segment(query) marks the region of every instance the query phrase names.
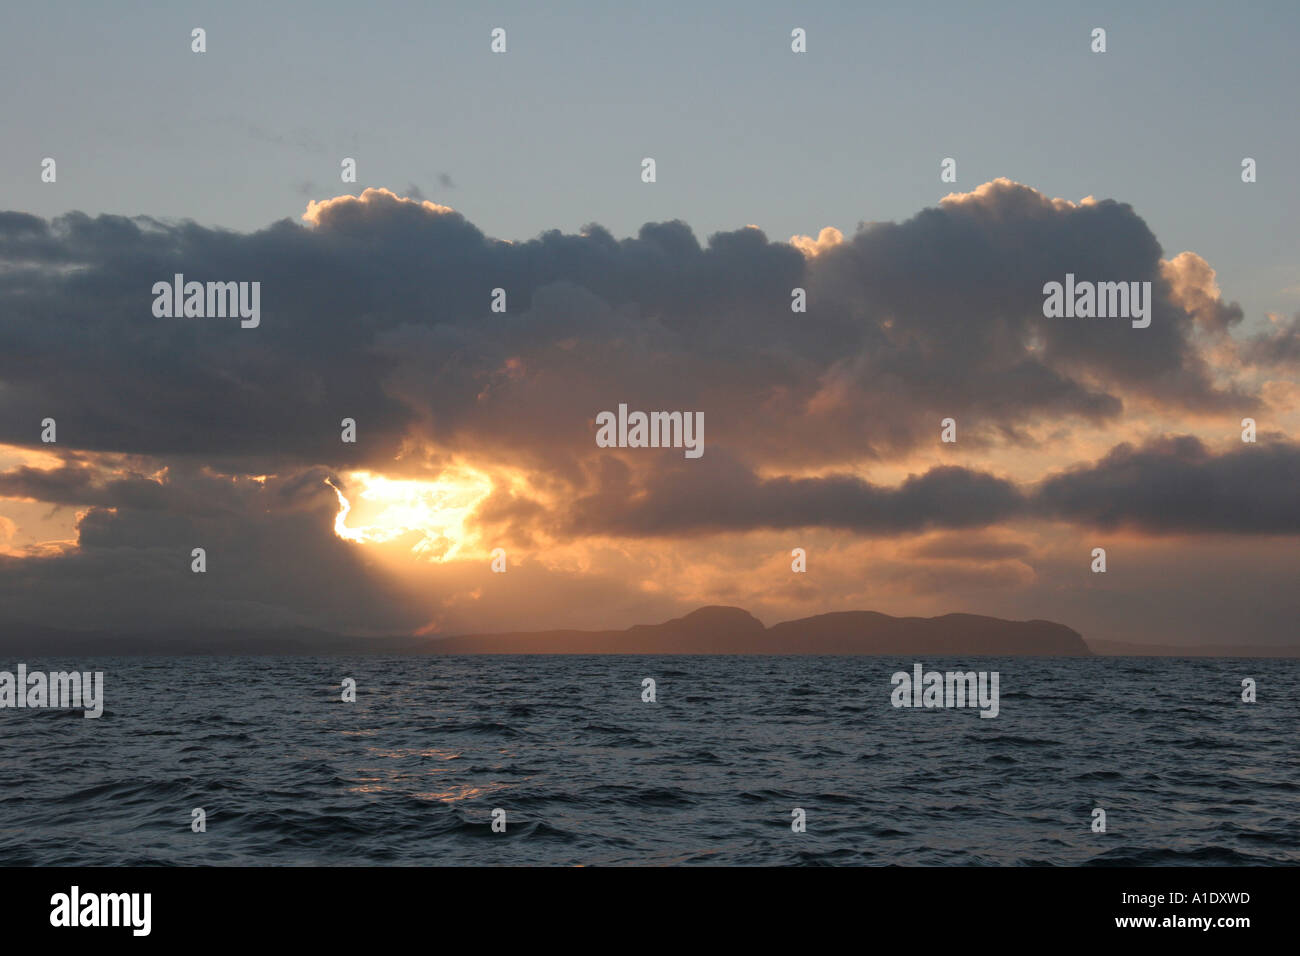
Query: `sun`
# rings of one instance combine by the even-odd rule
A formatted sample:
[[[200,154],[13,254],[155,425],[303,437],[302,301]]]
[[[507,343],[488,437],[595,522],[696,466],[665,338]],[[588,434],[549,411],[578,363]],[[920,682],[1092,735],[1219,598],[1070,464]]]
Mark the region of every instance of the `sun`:
[[[467,543],[466,523],[475,509],[492,491],[492,480],[484,474],[468,467],[458,466],[444,470],[437,479],[431,481],[390,479],[367,471],[350,472],[345,477],[352,501],[330,479],[325,481],[336,493],[340,507],[334,523],[334,532],[341,538],[355,543],[382,544],[410,537],[414,539],[409,552],[426,560],[440,562],[453,560]],[[349,527],[349,517],[358,523]]]

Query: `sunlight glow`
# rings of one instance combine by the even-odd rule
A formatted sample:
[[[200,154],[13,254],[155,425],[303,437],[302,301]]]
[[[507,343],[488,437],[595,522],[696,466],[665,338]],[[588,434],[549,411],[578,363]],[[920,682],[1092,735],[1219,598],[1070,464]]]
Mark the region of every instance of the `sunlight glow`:
[[[352,472],[347,477],[348,488],[361,487],[353,496],[359,517],[364,515],[364,522],[356,527],[349,527],[347,521],[354,505],[332,481],[325,479],[338,497],[340,509],[335,519],[334,531],[340,538],[357,543],[386,543],[411,535],[418,536],[410,552],[429,561],[442,562],[455,558],[467,541],[466,521],[478,505],[492,490],[492,482],[485,474],[468,468],[449,468],[432,481],[390,479],[368,472]]]

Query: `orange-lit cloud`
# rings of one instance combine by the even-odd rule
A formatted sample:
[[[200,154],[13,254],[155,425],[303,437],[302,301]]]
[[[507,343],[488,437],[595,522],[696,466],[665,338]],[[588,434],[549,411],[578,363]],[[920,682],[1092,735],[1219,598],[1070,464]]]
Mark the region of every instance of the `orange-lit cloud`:
[[[344,195],[324,200],[310,200],[301,219],[319,226],[323,220],[333,216],[343,217],[364,215],[367,207],[394,204],[407,204],[437,215],[455,214],[455,210],[428,200],[419,200],[402,197],[385,188],[365,188],[360,196]]]

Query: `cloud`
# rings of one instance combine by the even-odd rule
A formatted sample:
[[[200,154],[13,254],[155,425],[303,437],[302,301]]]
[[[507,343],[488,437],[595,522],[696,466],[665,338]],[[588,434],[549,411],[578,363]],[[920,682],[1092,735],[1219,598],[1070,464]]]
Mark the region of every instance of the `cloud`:
[[[1140,445],[1120,444],[1097,462],[1077,466],[1038,482],[1020,485],[994,475],[956,466],[938,466],[892,487],[878,486],[852,475],[763,479],[723,455],[698,463],[677,463],[641,476],[624,467],[602,476],[598,492],[573,502],[571,532],[643,536],[696,534],[763,529],[830,528],[866,535],[914,534],[931,529],[975,529],[1028,518],[1048,519],[1092,529],[1132,528],[1155,534],[1235,533],[1243,535],[1300,534],[1300,445],[1277,440],[1214,454],[1195,436],[1167,436]],[[997,555],[999,548],[1011,548],[1001,556],[1018,556],[1017,546],[962,539],[966,546],[928,544],[927,557]]]
[[[1240,306],[1235,303],[1228,304],[1223,301],[1216,279],[1216,273],[1204,259],[1195,253],[1185,251],[1172,259],[1161,263],[1161,271],[1170,288],[1170,299],[1195,319],[1200,326],[1211,332],[1223,333],[1242,321],[1244,315]]]
[[[193,601],[223,621],[428,623],[430,606],[382,591],[357,548],[331,533],[337,501],[323,479],[360,469],[394,477],[428,477],[459,461],[492,478],[493,488],[468,521],[473,533],[527,552],[609,540],[660,542],[808,529],[868,538],[991,529],[1021,520],[1169,533],[1295,534],[1295,448],[1282,438],[1217,453],[1194,437],[1147,437],[1063,472],[1008,479],[997,462],[1049,435],[1069,449],[1073,430],[1133,429],[1139,413],[1167,422],[1235,421],[1287,393],[1282,377],[1300,365],[1300,319],[1233,346],[1242,310],[1223,300],[1210,264],[1189,251],[1169,259],[1133,207],[1109,200],[1062,201],[1004,179],[949,197],[909,219],[775,242],[753,226],[699,238],[684,221],[649,223],[622,240],[597,224],[520,241],[493,239],[451,207],[377,188],[309,203],[304,216],[246,234],[142,217],[0,215],[0,443],[58,454],[55,467],[19,466],[0,473],[0,495],[80,510],[78,549],[4,560],[0,595],[36,613],[40,601],[74,616],[80,606],[127,623],[132,613],[171,622]],[[594,417],[623,403],[634,409],[703,412],[705,457],[687,462],[678,451],[597,449]],[[1151,281],[1154,297],[1152,326],[1138,331],[1122,320],[1044,318],[1042,285],[1070,274],[1097,281]],[[260,281],[263,320],[255,330],[228,319],[154,318],[152,286],[180,272],[190,281]],[[560,569],[550,569],[585,595],[570,574],[602,577],[604,593],[669,608],[675,597],[642,586],[649,576],[631,567],[625,588],[611,583],[610,566]],[[502,585],[446,567],[446,621]],[[969,580],[1033,581],[1033,574],[1011,541]],[[953,563],[979,561],[950,542],[914,556],[940,578]],[[185,556],[206,541],[224,555],[199,591]],[[939,445],[940,420],[958,419],[959,445]],[[41,421],[57,419],[58,445],[40,444]],[[807,289],[807,312],[791,312],[793,288]],[[355,419],[358,441],[341,441],[342,419]],[[494,289],[505,291],[506,311],[492,311]]]
[[[1095,464],[1083,466],[1045,480],[1036,493],[1037,508],[1053,517],[1095,528],[1129,527],[1156,533],[1220,533],[1266,535],[1300,535],[1300,446],[1282,441],[1241,445],[1238,449],[1215,455],[1195,436],[1169,436],[1135,447],[1125,442]]]
[[[1273,326],[1250,339],[1244,346],[1244,355],[1249,361],[1262,366],[1272,367],[1276,366],[1293,367],[1300,363],[1300,312],[1288,320],[1283,320],[1276,316],[1270,316]]]
[[[911,477],[895,488],[880,487],[852,476],[834,475],[821,478],[775,478],[761,480],[734,461],[717,454],[700,462],[675,464],[635,485],[619,480],[605,480],[598,493],[574,502],[574,533],[611,533],[635,536],[692,534],[707,532],[826,527],[871,534],[916,532],[932,527],[958,528],[986,526],[1024,512],[1022,496],[1012,483],[960,467],[939,467]]]
[[[844,241],[842,233],[834,227],[824,227],[816,238],[805,236],[793,236],[789,242],[807,257],[813,258],[839,245]]]
[[[957,534],[947,533],[925,539],[909,549],[909,555],[921,558],[928,558],[949,561],[969,561],[984,563],[1025,558],[1030,555],[1030,549],[1023,542],[1003,539],[994,536]]]
[[[25,266],[0,291],[0,306],[11,319],[0,334],[0,373],[6,392],[0,442],[31,441],[33,421],[55,416],[73,447],[126,453],[211,455],[340,467],[391,462],[410,439],[538,463],[590,453],[589,418],[616,405],[704,410],[713,440],[750,461],[830,465],[901,454],[931,443],[940,417],[961,416],[966,441],[995,442],[1034,422],[1064,420],[1093,426],[1118,417],[1129,400],[1143,399],[1192,413],[1249,413],[1259,396],[1215,381],[1192,336],[1196,323],[1231,324],[1203,261],[1186,254],[1163,264],[1155,238],[1129,206],[1109,201],[1072,204],[1001,179],[947,200],[904,223],[871,223],[848,240],[826,229],[816,241],[772,242],[756,227],[715,234],[703,245],[683,222],[648,223],[635,238],[616,240],[600,226],[513,243],[491,239],[449,207],[376,189],[308,204],[305,228],[283,221],[248,235],[156,220],[70,214],[50,222],[16,213],[0,214],[0,263]],[[1101,280],[1153,281],[1156,297],[1152,327],[1136,331],[1123,321],[1044,319],[1041,285],[1068,272]],[[155,319],[150,289],[178,272],[190,279],[261,282],[263,320],[255,331],[219,319]],[[336,439],[341,418],[356,418],[365,440],[349,447]],[[791,289],[808,288],[808,313],[791,313]],[[504,315],[489,308],[496,287],[508,296]]]

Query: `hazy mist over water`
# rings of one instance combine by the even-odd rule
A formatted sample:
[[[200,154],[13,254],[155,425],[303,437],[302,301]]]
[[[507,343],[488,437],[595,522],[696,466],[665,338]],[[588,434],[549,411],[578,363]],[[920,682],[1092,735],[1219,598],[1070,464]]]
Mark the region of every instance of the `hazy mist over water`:
[[[875,657],[343,657],[27,659],[28,670],[104,671],[104,716],[86,720],[78,710],[0,710],[0,864],[800,864],[1294,864],[1300,861],[1300,660],[1001,658],[920,659],[926,669],[1000,672],[1000,715],[982,720],[977,709],[895,709],[890,702],[892,673],[912,670],[914,659]],[[1090,832],[1092,808],[1106,809],[1108,833]],[[1241,702],[1243,677],[1258,681],[1258,703]],[[791,832],[791,809],[807,811],[807,833]],[[207,832],[191,833],[191,809],[207,812]],[[656,679],[657,703],[641,702],[641,681]],[[492,833],[491,812],[507,810],[507,833]],[[356,679],[357,702],[342,703],[340,683]]]

